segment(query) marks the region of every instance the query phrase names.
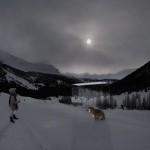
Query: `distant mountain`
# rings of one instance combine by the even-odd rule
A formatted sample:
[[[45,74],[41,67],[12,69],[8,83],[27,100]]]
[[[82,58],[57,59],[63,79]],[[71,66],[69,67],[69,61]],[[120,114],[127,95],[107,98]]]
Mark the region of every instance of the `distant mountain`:
[[[135,69],[125,69],[127,70],[123,70],[114,74],[109,73],[111,74],[93,74],[85,73],[81,74],[69,73],[64,74],[67,75],[73,76],[77,78],[82,79],[84,81],[89,81],[87,80],[91,81],[89,80],[94,81],[94,80],[97,81],[95,80],[110,79],[116,79],[118,80],[123,78],[131,73],[135,71]]]
[[[25,72],[12,67],[2,63],[1,61],[0,64],[0,91],[7,93],[9,92],[9,88],[14,87],[16,87],[19,95],[28,96],[38,98],[44,98],[49,96],[66,95],[71,95],[71,90],[72,84],[81,82],[78,79],[74,78],[70,78],[60,74],[48,74],[36,72]]]
[[[49,96],[66,95],[71,95],[71,90],[72,84],[81,82],[80,80],[75,78],[76,77],[71,77],[63,75],[55,68],[53,66],[41,64],[29,63],[23,60],[8,54],[2,51],[0,51],[0,92],[2,91],[8,93],[10,87],[16,87],[19,94],[21,95],[33,97],[38,98],[44,98]]]
[[[34,72],[38,72],[50,74],[55,74],[59,75],[60,74],[58,70],[59,69],[57,69],[51,65],[36,63],[31,63],[24,60],[16,57],[12,55],[8,54],[8,53],[1,50],[0,51],[0,61],[4,64],[8,65],[15,68],[19,70],[21,70],[25,72],[29,72],[30,71]]]
[[[125,92],[130,92],[134,91],[145,90],[143,89],[148,90],[150,87],[150,60],[149,62],[142,66],[138,69],[121,80],[117,82],[112,85],[111,84],[111,89],[113,93],[115,93],[119,94]]]

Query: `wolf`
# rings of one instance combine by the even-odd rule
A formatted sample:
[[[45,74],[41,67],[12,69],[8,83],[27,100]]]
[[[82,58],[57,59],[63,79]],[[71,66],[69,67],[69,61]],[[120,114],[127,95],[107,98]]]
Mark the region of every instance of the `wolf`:
[[[93,107],[88,107],[90,108],[85,109],[90,112],[95,120],[105,120],[105,115],[103,111],[99,109],[97,109]]]

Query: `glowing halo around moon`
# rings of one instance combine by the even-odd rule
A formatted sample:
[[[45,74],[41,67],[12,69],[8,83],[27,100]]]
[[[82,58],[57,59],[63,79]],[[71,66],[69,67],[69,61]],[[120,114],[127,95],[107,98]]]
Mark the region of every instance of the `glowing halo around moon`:
[[[86,41],[87,46],[88,45],[91,45],[92,43],[92,41],[89,37]]]

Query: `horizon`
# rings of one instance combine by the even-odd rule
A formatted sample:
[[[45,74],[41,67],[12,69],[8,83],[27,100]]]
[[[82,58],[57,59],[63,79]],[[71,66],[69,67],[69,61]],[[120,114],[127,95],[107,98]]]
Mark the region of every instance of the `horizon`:
[[[14,58],[19,59],[22,61],[24,61],[28,63],[39,64],[45,65],[49,65],[55,68],[56,70],[57,68],[59,72],[63,74],[67,74],[82,75],[86,74],[91,75],[104,75],[115,74],[119,73],[123,71],[130,70],[135,70],[139,68],[144,65],[145,64],[149,62],[145,62],[145,63],[140,65],[139,67],[138,65],[138,68],[125,68],[116,72],[101,73],[96,73],[92,72],[94,73],[84,72],[77,73],[75,72],[64,72],[60,70],[53,65],[51,64],[46,63],[48,62],[34,62],[26,60],[20,57],[14,56],[16,55],[11,54],[8,52],[6,52],[2,50],[0,50],[0,52],[5,53],[7,55],[12,55]]]

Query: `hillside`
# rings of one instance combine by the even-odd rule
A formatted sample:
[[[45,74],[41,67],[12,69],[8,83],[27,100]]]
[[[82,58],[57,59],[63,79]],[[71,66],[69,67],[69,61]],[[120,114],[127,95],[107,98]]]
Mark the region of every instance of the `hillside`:
[[[70,78],[60,74],[48,74],[37,72],[25,72],[12,67],[7,65],[0,62],[0,91],[6,92],[7,93],[9,92],[9,88],[14,87],[16,87],[19,94],[26,96],[34,97],[39,98],[44,98],[54,95],[52,96],[63,95],[71,95],[71,90],[72,84],[79,82],[80,82],[78,79],[71,77]]]
[[[33,63],[25,61],[26,60],[21,59],[9,54],[8,53],[1,50],[0,51],[0,61],[4,64],[8,65],[15,68],[19,70],[21,70],[25,72],[29,72],[30,71],[35,72],[39,72],[49,74],[55,74],[60,75],[59,71],[57,70],[59,69],[57,69],[51,65],[37,63]]]
[[[137,91],[145,89],[145,90],[149,89],[150,85],[150,61],[148,62],[144,65],[142,66],[138,69],[121,80],[115,83],[111,86],[111,91],[114,93],[121,94],[119,93],[128,92]]]

